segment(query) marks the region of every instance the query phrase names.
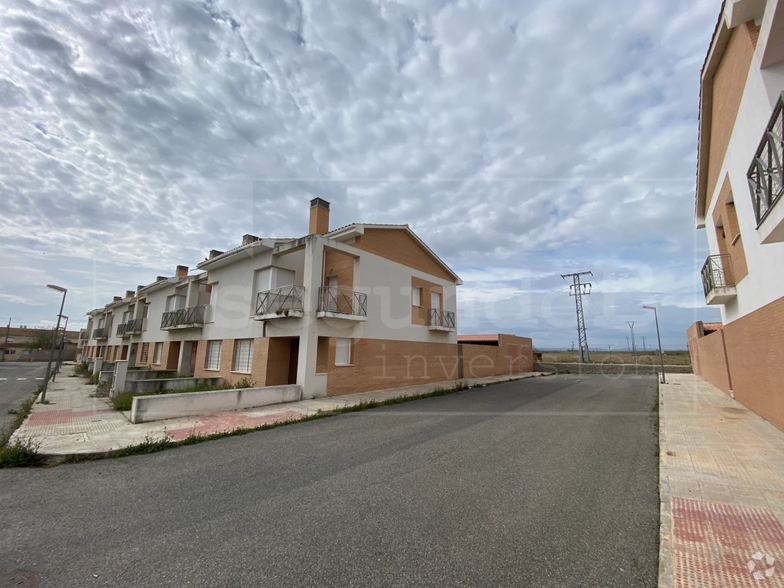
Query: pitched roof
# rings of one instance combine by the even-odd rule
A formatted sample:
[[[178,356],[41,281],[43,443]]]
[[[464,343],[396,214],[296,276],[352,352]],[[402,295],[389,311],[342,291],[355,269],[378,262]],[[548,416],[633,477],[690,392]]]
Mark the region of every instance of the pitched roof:
[[[703,325],[703,330],[706,331],[713,331],[722,330],[724,325],[720,322],[704,322]]]

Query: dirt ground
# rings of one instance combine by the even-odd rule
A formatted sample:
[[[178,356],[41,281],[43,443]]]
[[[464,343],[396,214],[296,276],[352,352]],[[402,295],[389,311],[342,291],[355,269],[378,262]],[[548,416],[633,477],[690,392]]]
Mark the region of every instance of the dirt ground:
[[[590,351],[590,357],[591,363],[607,363],[618,364],[623,363],[627,364],[636,363],[632,353],[627,351],[608,352],[594,351]],[[543,352],[542,362],[564,363],[579,361],[579,351],[572,352],[568,351],[566,352]],[[664,361],[665,365],[690,365],[690,357],[688,351],[664,351]],[[649,351],[645,352],[637,352],[636,362],[640,364],[658,364],[660,360],[659,355],[657,351]]]

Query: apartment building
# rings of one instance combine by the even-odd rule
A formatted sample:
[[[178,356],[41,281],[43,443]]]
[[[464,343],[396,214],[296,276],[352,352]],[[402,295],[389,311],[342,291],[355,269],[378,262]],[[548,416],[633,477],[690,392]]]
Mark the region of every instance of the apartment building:
[[[227,383],[247,379],[257,386],[299,383],[306,398],[450,380],[464,376],[529,371],[533,368],[531,339],[511,337],[497,350],[476,352],[457,345],[456,288],[462,281],[408,226],[357,223],[329,230],[330,203],[315,197],[310,205],[309,234],[300,238],[261,238],[246,234],[238,247],[227,251],[212,250],[193,275],[186,266],[178,266],[174,277],[162,277],[89,314],[92,330],[86,356],[111,361],[128,358],[130,366],[144,366],[199,377],[222,377]]]
[[[710,253],[701,271],[706,303],[720,308],[722,320],[720,324],[696,323],[687,330],[694,371],[782,429],[784,424],[784,297],[784,203],[780,203],[784,181],[784,114],[784,4],[776,0],[725,0],[701,74],[700,119],[696,203],[696,226],[706,232]]]

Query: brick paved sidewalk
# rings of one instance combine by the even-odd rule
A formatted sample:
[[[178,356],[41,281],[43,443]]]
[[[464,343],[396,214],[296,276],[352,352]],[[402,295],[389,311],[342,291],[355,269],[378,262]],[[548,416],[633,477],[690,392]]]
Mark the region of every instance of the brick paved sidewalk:
[[[669,383],[660,387],[660,444],[661,542],[659,586],[668,588],[705,587],[784,587],[784,433],[696,375],[674,374],[667,376]]]
[[[65,366],[47,392],[48,405],[34,404],[32,413],[10,439],[31,440],[38,445],[40,454],[52,457],[90,453],[101,453],[141,443],[148,438],[181,440],[192,434],[203,435],[291,420],[299,420],[305,416],[374,400],[381,401],[392,398],[419,394],[431,390],[434,386],[416,386],[322,398],[275,405],[235,412],[228,412],[205,416],[172,419],[131,425],[128,414],[113,410],[109,398],[92,398],[96,388],[81,377],[73,376],[73,366]],[[543,375],[535,372],[526,374],[465,380],[469,386]]]

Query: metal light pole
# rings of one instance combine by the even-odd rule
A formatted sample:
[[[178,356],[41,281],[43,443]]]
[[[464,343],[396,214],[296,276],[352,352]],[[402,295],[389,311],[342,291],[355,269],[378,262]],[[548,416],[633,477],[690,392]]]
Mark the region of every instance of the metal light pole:
[[[65,318],[65,324],[59,350],[59,354],[58,359],[55,370],[55,374],[59,373],[62,364],[65,346],[67,342],[66,337],[67,332],[68,316],[64,316],[60,318]],[[53,375],[53,381],[55,379]]]
[[[55,345],[52,343],[51,348],[45,377],[40,402],[45,402],[46,396],[54,353]],[[63,293],[60,311],[58,314],[57,324],[55,330],[56,334],[59,330],[60,320],[62,315],[67,289],[54,285],[50,284],[45,287]]]
[[[666,384],[665,372],[664,371],[663,355],[660,336],[658,321],[657,311],[656,307],[650,306],[643,306],[644,310],[645,309],[653,310],[655,315],[655,319],[657,334],[658,343],[660,356],[661,368],[661,383]]]

